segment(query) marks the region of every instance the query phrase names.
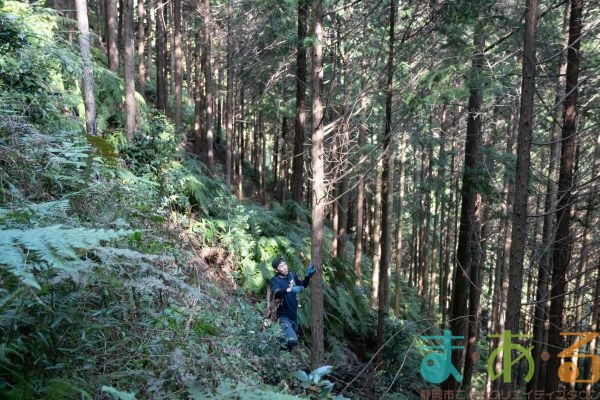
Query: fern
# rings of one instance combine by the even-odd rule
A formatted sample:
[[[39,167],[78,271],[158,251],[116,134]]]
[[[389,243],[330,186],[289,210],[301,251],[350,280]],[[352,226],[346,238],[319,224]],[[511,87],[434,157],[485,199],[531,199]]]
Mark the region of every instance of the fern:
[[[260,293],[267,288],[266,287],[272,275],[272,272],[266,264],[267,263],[257,262],[247,257],[241,261],[242,284],[245,289],[253,293]]]
[[[26,203],[22,206],[11,208],[0,208],[0,226],[6,229],[11,228],[15,228],[14,224],[32,224],[34,220],[37,223],[44,221],[50,222],[57,219],[66,219],[66,213],[70,208],[70,203],[66,200],[60,200],[36,204],[30,203]]]
[[[48,267],[66,271],[73,271],[80,260],[82,250],[88,250],[98,246],[103,241],[113,240],[128,235],[130,231],[121,230],[89,229],[80,227],[76,228],[68,228],[60,225],[23,230],[18,229],[0,230],[0,265],[5,267],[13,275],[29,286],[40,289],[40,285],[35,278],[34,271]]]
[[[298,399],[298,397],[282,393],[276,392],[271,388],[263,387],[256,385],[250,385],[243,383],[232,384],[229,380],[221,383],[214,393],[196,386],[189,389],[189,393],[192,399],[197,400],[207,400],[211,399],[216,400],[233,400],[237,399],[258,400],[289,400]]]
[[[280,208],[276,210],[276,215],[283,220],[287,222],[298,221],[306,224],[311,222],[311,216],[309,211],[296,202],[291,200],[287,200]]]

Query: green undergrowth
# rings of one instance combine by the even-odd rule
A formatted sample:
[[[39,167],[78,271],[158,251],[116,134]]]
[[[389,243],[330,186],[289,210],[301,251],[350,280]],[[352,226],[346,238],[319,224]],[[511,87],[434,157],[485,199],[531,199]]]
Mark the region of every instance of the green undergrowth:
[[[291,353],[280,350],[279,326],[263,324],[266,286],[273,273],[270,263],[275,256],[284,256],[292,270],[302,277],[310,259],[310,211],[291,201],[262,208],[251,202],[239,202],[221,180],[209,176],[205,165],[179,148],[182,140],[166,116],[142,106],[139,128],[131,143],[124,141],[122,114],[114,105],[122,101],[122,80],[97,62],[95,71],[100,137],[86,137],[82,132],[83,107],[78,80],[81,64],[74,47],[55,33],[66,22],[37,6],[0,0],[0,161],[0,397],[10,399],[62,399],[85,398],[126,399],[245,399],[330,398],[342,385],[332,386],[321,376],[310,385],[290,376],[293,371],[308,371],[310,292],[300,295],[300,348]],[[366,365],[369,375],[362,375],[375,392],[382,394],[390,386],[396,398],[414,398],[410,392],[402,394],[402,387],[419,379],[415,373],[419,355],[414,338],[427,324],[407,322],[419,305],[408,305],[402,319],[389,319],[386,329],[392,339],[384,358],[390,370],[374,373],[367,363],[374,354],[372,341],[376,320],[365,293],[355,288],[352,262],[324,256],[326,363],[334,366],[333,373],[356,373],[352,368]],[[364,273],[369,273],[370,263],[364,262]]]

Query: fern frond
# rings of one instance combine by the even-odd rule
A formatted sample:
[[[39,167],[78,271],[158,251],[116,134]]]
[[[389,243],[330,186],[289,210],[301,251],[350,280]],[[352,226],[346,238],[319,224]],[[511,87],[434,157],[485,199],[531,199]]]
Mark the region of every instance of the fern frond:
[[[298,221],[306,224],[310,222],[311,217],[310,212],[297,202],[291,200],[287,200],[277,212],[277,217],[287,222],[294,221]]]
[[[18,229],[0,230],[0,266],[8,267],[8,271],[25,284],[39,289],[40,287],[34,276],[34,271],[47,267],[68,271],[74,269],[73,263],[80,260],[80,251],[94,248],[100,245],[100,242],[112,240],[131,234],[131,231],[121,230],[91,229],[79,227],[75,228],[68,228],[60,225],[23,230]]]

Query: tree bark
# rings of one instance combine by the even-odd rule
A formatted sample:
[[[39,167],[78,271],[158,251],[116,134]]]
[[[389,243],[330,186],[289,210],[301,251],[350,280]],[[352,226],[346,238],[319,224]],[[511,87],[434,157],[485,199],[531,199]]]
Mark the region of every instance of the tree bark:
[[[404,194],[405,178],[404,169],[406,161],[406,140],[407,136],[406,131],[403,131],[399,149],[400,157],[400,163],[398,172],[400,177],[397,200],[398,202],[398,210],[396,232],[396,258],[395,262],[396,272],[395,289],[394,312],[397,317],[399,316],[401,309],[401,293],[402,261],[402,254],[403,248],[402,244],[403,238],[402,231],[402,227],[404,208]]]
[[[165,55],[166,37],[164,19],[164,5],[163,0],[156,0],[156,61],[156,104],[157,108],[167,114],[166,74]]]
[[[313,0],[312,5],[313,24],[312,31],[315,41],[313,48],[312,93],[312,155],[311,159],[312,175],[312,244],[311,249],[312,261],[316,268],[316,273],[314,277],[311,292],[311,328],[312,338],[311,369],[316,368],[322,365],[324,353],[323,326],[323,305],[324,299],[323,276],[323,261],[322,252],[324,244],[323,231],[326,195],[324,177],[324,149],[323,106],[321,95],[321,88],[323,77],[323,49],[322,4],[321,0]]]
[[[600,314],[600,267],[600,262],[597,261],[596,276],[594,287],[595,287],[594,294],[592,300],[592,304],[590,308],[590,332],[598,332],[598,322]],[[594,153],[594,158],[591,177],[595,177],[598,176],[600,168],[600,135],[598,135]],[[592,359],[587,357],[585,364],[583,379],[592,379]],[[594,204],[594,199],[590,198],[588,200],[588,208],[586,218],[593,213],[596,209],[597,204]],[[597,344],[597,338],[595,338],[590,342],[588,354],[596,354]],[[589,382],[585,384],[586,398],[590,398],[592,383]],[[590,220],[586,225],[587,226],[592,225]],[[597,188],[600,186],[596,183],[594,187]],[[587,257],[586,259],[586,264],[589,264]],[[591,267],[588,271],[592,271]]]
[[[213,138],[213,86],[212,77],[211,54],[211,33],[212,25],[210,0],[203,0],[202,6],[203,22],[203,70],[205,81],[206,101],[205,108],[206,146],[206,162],[211,175],[214,171]]]
[[[558,386],[558,377],[557,372],[561,361],[556,355],[564,348],[560,334],[564,329],[563,320],[566,274],[570,259],[572,247],[571,225],[571,211],[574,201],[572,197],[573,183],[573,170],[577,129],[577,109],[579,66],[580,55],[579,53],[582,24],[583,0],[570,0],[569,41],[567,56],[566,85],[566,93],[561,142],[561,150],[558,187],[557,220],[556,236],[553,243],[551,304],[550,309],[548,339],[548,350],[551,356],[547,364],[545,393],[554,393]]]
[[[107,22],[106,27],[106,40],[108,52],[109,69],[114,72],[118,72],[119,66],[118,28],[118,0],[105,0]]]
[[[174,38],[174,100],[175,105],[174,116],[174,120],[177,132],[180,132],[182,128],[182,95],[183,73],[183,62],[182,39],[182,18],[181,14],[182,2],[181,0],[173,0]]]
[[[227,57],[226,64],[227,62],[226,103],[226,164],[225,168],[226,182],[227,187],[231,187],[232,165],[232,154],[233,132],[233,75],[234,73],[232,55],[233,39],[232,41],[233,29],[233,25],[232,21],[233,15],[233,9],[232,0],[228,0],[227,7]]]
[[[431,144],[425,144],[423,150],[422,164],[423,168],[421,169],[422,175],[421,186],[425,193],[420,197],[424,197],[424,202],[422,210],[421,236],[420,249],[420,272],[421,270],[420,280],[421,284],[419,286],[422,291],[420,299],[420,311],[422,315],[426,315],[427,307],[430,298],[429,294],[433,283],[429,278],[429,273],[432,266],[430,260],[430,244],[429,240],[430,234],[430,221],[431,193],[429,186],[431,179],[433,160]]]
[[[243,164],[245,156],[244,129],[244,120],[245,116],[244,111],[244,86],[242,81],[240,91],[240,119],[238,132],[239,144],[238,143],[239,152],[238,173],[237,171],[238,181],[238,186],[237,190],[238,194],[238,199],[242,200],[244,196],[243,189]]]
[[[266,204],[266,177],[265,168],[266,148],[265,144],[266,140],[265,133],[263,129],[263,114],[261,110],[258,115],[257,128],[257,149],[259,176],[259,195],[261,204],[264,205]]]
[[[346,260],[347,235],[349,195],[348,190],[348,176],[343,172],[347,169],[349,154],[349,121],[350,93],[350,51],[347,47],[347,43],[339,43],[342,63],[343,83],[343,88],[342,121],[340,129],[340,141],[339,145],[340,159],[342,163],[341,168],[343,176],[339,178],[338,194],[338,198],[336,202],[338,221],[338,228],[336,234],[337,239],[336,256],[342,260]],[[348,0],[344,0],[344,6],[343,21],[346,26],[350,23],[350,13]]]
[[[378,310],[376,346],[378,351],[376,359],[376,364],[381,365],[383,353],[385,319],[388,309],[388,273],[391,256],[392,242],[392,226],[391,222],[392,204],[391,176],[393,169],[391,129],[392,119],[393,86],[394,66],[395,19],[396,13],[396,5],[395,0],[391,0],[389,14],[389,49],[387,69],[386,108],[385,127],[383,141],[383,155],[382,162],[383,166],[381,183],[382,187],[381,191],[382,195],[382,212],[381,223],[382,227],[381,262],[379,273],[379,287]]]
[[[145,59],[145,29],[146,25],[144,21],[145,19],[145,9],[143,0],[138,0],[137,8],[138,14],[138,70],[139,92],[143,98],[145,95],[145,84],[146,80]]]
[[[117,46],[124,49],[124,21],[125,21],[124,17],[125,13],[124,9],[126,0],[118,0],[118,10],[121,12],[118,12],[118,17],[117,40]]]
[[[535,347],[531,353],[536,366],[532,380],[527,385],[527,391],[543,390],[545,381],[546,361],[541,360],[541,354],[545,347],[544,338],[545,334],[549,302],[548,295],[548,282],[550,275],[551,251],[551,245],[555,220],[555,215],[552,211],[555,206],[556,196],[556,183],[561,129],[559,123],[553,125],[546,184],[546,190],[544,204],[544,217],[542,231],[542,240],[538,254],[538,275],[536,289],[536,300],[534,313],[533,336],[532,342]],[[564,54],[566,51],[559,56],[558,65],[559,76],[556,81],[555,109],[554,118],[557,122],[561,119],[561,108],[557,105],[563,101],[565,82],[566,66]],[[565,7],[562,32],[565,37],[564,50],[568,44],[568,22],[569,8],[568,3]]]
[[[282,205],[285,200],[285,195],[287,188],[288,161],[287,146],[288,122],[287,113],[282,116],[281,131],[281,140],[276,136],[275,140],[276,150],[274,150],[274,161],[273,165],[274,173],[274,179],[276,191],[276,197]],[[287,85],[285,81],[282,84],[282,100],[283,104],[287,104]]]
[[[439,280],[439,299],[438,303],[442,324],[445,320],[446,311],[447,283],[448,273],[445,268],[445,254],[448,250],[446,241],[448,226],[446,214],[447,204],[449,200],[446,197],[443,188],[445,184],[446,170],[446,152],[445,148],[447,137],[448,123],[447,119],[448,111],[447,106],[445,103],[442,108],[440,136],[441,143],[439,157],[440,168],[438,169],[437,184],[440,188],[437,192],[436,201],[440,203],[440,228],[438,233],[439,237],[438,258]]]
[[[296,108],[294,129],[295,129],[294,147],[292,167],[292,181],[291,185],[292,195],[292,200],[302,205],[304,178],[304,151],[305,129],[305,101],[307,80],[306,63],[306,50],[304,42],[307,34],[308,5],[306,0],[298,0],[298,30],[297,47],[296,70]]]
[[[365,182],[364,184],[365,175],[361,169],[358,179],[357,190],[356,210],[355,239],[354,243],[355,247],[353,266],[355,278],[355,287],[359,288],[362,286],[361,282],[362,276],[361,265],[363,245],[364,225]],[[359,158],[362,158],[366,142],[366,134],[367,128],[365,122],[367,118],[367,99],[366,95],[367,83],[367,69],[368,63],[365,55],[361,61],[361,76],[360,80],[361,92],[360,107],[362,119],[359,124],[358,131],[358,140]],[[365,41],[368,36],[368,26],[366,13],[363,17],[363,38]]]
[[[203,150],[202,123],[203,119],[202,98],[202,80],[200,56],[200,38],[198,34],[196,34],[195,39],[194,62],[194,74],[195,78],[194,97],[194,152],[197,157],[202,158]]]
[[[152,54],[153,56],[152,47],[152,30],[154,21],[153,18],[154,0],[146,0],[146,24],[145,43],[146,47],[145,56],[145,70],[144,79],[145,83],[149,82],[152,69]],[[193,92],[192,86],[190,86],[190,91]]]
[[[453,183],[457,180],[456,176],[459,174],[455,172],[455,160],[457,152],[456,130],[452,135],[451,140],[450,171],[449,178],[451,186],[449,198],[447,204],[447,212],[445,232],[445,254],[444,254],[442,278],[443,296],[442,302],[443,306],[442,311],[442,327],[446,328],[446,321],[448,313],[448,304],[450,289],[449,290],[451,273],[450,262],[451,254],[453,254],[455,249],[453,237],[455,237],[455,226],[454,219],[451,214],[455,214],[452,211],[456,209],[454,205],[458,192],[458,190],[453,190],[453,186],[458,186]]]
[[[492,199],[482,194],[479,196],[477,208],[478,218],[481,225],[481,230],[480,241],[478,245],[479,249],[478,265],[473,265],[470,276],[470,280],[473,286],[469,294],[469,326],[465,357],[465,361],[463,379],[463,386],[470,387],[476,361],[472,355],[478,352],[478,343],[480,336],[482,320],[482,310],[481,299],[483,288],[483,276],[486,262],[487,240],[488,234],[490,230],[489,211],[488,205]],[[490,156],[486,154],[484,161],[486,173],[493,177],[493,164]]]
[[[382,194],[381,190],[383,186],[382,181],[382,160],[380,159],[377,164],[377,167],[375,183],[375,190],[373,202],[372,225],[372,268],[371,291],[371,304],[373,308],[376,308],[378,304],[379,284],[381,257],[381,244],[382,198]]]
[[[94,5],[96,16],[96,23],[94,29],[97,31],[99,48],[103,50],[106,54],[106,48],[102,39],[105,38],[106,30],[106,24],[102,23],[106,21],[105,2],[104,0],[94,0]],[[47,6],[51,6],[50,2],[46,2]],[[90,45],[95,41],[91,40]]]
[[[468,311],[467,303],[470,285],[469,280],[471,268],[476,265],[477,254],[472,254],[479,244],[480,223],[477,212],[477,197],[479,192],[477,185],[479,178],[479,158],[481,144],[482,126],[482,103],[481,84],[478,77],[470,77],[469,90],[467,132],[465,146],[465,156],[463,176],[463,184],[461,190],[461,210],[459,235],[451,305],[451,316],[450,329],[453,335],[468,337],[468,323],[467,319]],[[477,20],[474,35],[474,42],[475,52],[472,63],[472,74],[477,76],[481,73],[484,64],[483,53],[483,38],[481,22]],[[463,368],[464,351],[452,351],[452,363],[459,372]],[[442,390],[456,390],[459,385],[452,374],[442,385]]]
[[[96,135],[96,119],[95,102],[93,89],[94,85],[93,78],[93,66],[90,47],[90,38],[87,8],[87,4],[85,0],[76,0],[76,7],[78,28],[80,33],[79,40],[80,51],[83,62],[83,85],[86,128],[87,135]]]
[[[598,322],[600,318],[600,268],[596,268],[596,274],[595,289],[590,312],[590,332],[598,332],[599,326]],[[592,359],[587,357],[585,366],[584,379],[591,379],[593,374],[592,367]],[[597,354],[597,338],[594,338],[589,345],[588,354]],[[588,382],[585,386],[585,390],[587,395],[586,398],[591,398],[590,396],[592,389],[592,383]]]
[[[520,334],[521,299],[523,286],[523,264],[524,260],[527,229],[527,212],[530,164],[531,139],[533,128],[533,106],[535,86],[535,67],[536,63],[535,54],[535,35],[537,20],[537,0],[527,0],[526,8],[522,70],[521,99],[518,130],[516,174],[512,221],[511,244],[509,262],[509,280],[508,287],[505,329],[515,334]],[[513,387],[512,379],[507,382],[503,380],[502,388],[504,392],[512,393]]]
[[[496,284],[494,288],[493,296],[495,308],[492,311],[492,316],[491,333],[502,335],[504,331],[504,324],[506,313],[506,301],[508,289],[508,259],[510,252],[511,237],[509,233],[512,231],[512,205],[514,194],[514,189],[512,183],[514,175],[514,169],[506,166],[504,172],[503,191],[503,199],[501,207],[501,214],[505,216],[501,223],[500,233],[498,237],[498,248],[496,264]],[[512,111],[512,106],[509,110],[507,128],[507,140],[505,150],[506,155],[513,155],[514,139],[517,128],[512,115],[517,113]],[[492,382],[491,378],[488,374],[486,385],[487,398],[492,390],[499,390],[501,380],[497,379]],[[489,342],[489,352],[502,345],[502,337],[498,338],[493,338]],[[500,353],[494,364],[494,370],[496,373],[500,371],[502,364],[502,353]]]
[[[134,7],[133,0],[125,0],[123,12],[124,28],[124,48],[125,86],[126,131],[127,140],[131,142],[133,138],[133,134],[137,128],[136,118],[137,116],[137,109],[135,95],[135,64],[134,55],[135,51],[134,34],[134,21],[133,17],[134,11]]]

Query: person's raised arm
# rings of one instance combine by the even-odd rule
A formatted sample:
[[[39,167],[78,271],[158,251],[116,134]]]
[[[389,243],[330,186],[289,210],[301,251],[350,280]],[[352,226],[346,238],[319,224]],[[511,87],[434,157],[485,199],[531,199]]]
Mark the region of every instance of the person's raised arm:
[[[315,273],[316,272],[315,268],[311,262],[309,265],[307,270],[305,276],[304,280],[301,281],[297,276],[294,276],[296,285],[307,287],[309,283],[311,278]]]

